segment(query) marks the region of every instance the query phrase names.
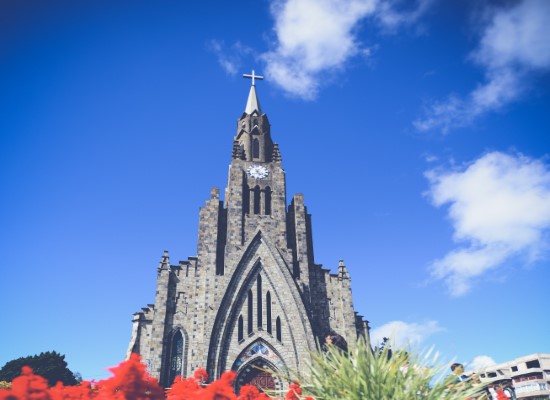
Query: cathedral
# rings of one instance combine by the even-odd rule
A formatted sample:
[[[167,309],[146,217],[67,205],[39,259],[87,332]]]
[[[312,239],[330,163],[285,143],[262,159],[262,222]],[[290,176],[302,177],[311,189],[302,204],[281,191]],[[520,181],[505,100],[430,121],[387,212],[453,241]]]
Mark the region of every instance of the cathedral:
[[[223,371],[232,370],[236,372],[235,389],[250,383],[264,390],[285,390],[289,383],[280,377],[306,370],[311,353],[323,345],[327,337],[335,337],[351,347],[361,337],[368,337],[368,322],[353,309],[350,276],[344,263],[340,260],[336,274],[314,262],[312,224],[302,194],[295,194],[287,207],[285,174],[280,149],[272,139],[268,117],[261,109],[255,85],[258,76],[252,71],[252,83],[244,111],[238,120],[233,144],[227,185],[222,199],[218,188],[213,188],[205,205],[200,209],[197,254],[175,264],[170,263],[169,253],[165,251],[158,266],[155,301],[134,314],[132,332],[128,353],[139,353],[149,372],[168,388],[177,376],[188,377],[198,368],[206,368],[211,380],[218,379]]]

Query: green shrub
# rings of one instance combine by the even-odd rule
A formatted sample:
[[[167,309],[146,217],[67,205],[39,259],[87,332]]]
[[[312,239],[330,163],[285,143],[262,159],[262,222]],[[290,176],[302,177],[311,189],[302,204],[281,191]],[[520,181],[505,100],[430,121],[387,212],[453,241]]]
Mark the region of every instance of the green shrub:
[[[445,378],[443,368],[436,364],[437,356],[430,357],[430,351],[424,355],[412,355],[404,351],[394,351],[390,354],[389,345],[381,353],[374,353],[365,341],[361,341],[346,354],[334,346],[329,346],[327,352],[314,354],[308,377],[303,382],[304,395],[314,396],[316,400],[413,400],[421,399],[426,400],[436,399],[441,400],[463,400],[480,395],[481,387],[475,388],[468,384],[455,384],[452,375]]]

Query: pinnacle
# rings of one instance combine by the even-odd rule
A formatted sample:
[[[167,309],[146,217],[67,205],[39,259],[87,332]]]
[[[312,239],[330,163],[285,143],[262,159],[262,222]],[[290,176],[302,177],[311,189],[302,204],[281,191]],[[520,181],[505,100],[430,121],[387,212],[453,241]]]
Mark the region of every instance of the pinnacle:
[[[161,258],[160,265],[159,267],[168,266],[170,265],[170,262],[168,250],[164,250],[163,254]]]
[[[255,111],[259,114],[261,115],[261,109],[259,101],[257,95],[256,90],[254,85],[252,85],[249,94],[246,106],[245,111],[246,114],[250,115]]]
[[[338,276],[341,278],[349,278],[349,275],[346,267],[343,260],[341,260],[339,261],[338,270]]]

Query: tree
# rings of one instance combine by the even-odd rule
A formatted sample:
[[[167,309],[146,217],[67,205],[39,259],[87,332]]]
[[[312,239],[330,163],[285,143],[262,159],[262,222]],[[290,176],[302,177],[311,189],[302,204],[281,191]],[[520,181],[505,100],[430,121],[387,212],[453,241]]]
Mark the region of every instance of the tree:
[[[57,382],[61,382],[65,385],[77,385],[79,382],[72,371],[67,368],[67,363],[64,356],[54,351],[43,352],[37,355],[18,358],[10,361],[5,364],[0,371],[0,381],[6,381],[10,382],[15,378],[21,375],[22,367],[27,366],[32,368],[36,374],[45,378],[50,386],[54,386]]]

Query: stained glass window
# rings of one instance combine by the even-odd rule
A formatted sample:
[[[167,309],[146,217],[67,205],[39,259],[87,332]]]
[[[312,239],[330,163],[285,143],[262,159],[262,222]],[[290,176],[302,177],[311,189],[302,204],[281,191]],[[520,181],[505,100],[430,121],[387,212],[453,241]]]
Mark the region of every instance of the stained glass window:
[[[173,337],[172,341],[171,354],[171,358],[169,375],[169,382],[172,383],[176,377],[182,375],[183,360],[183,350],[184,344],[183,337],[180,330]]]

